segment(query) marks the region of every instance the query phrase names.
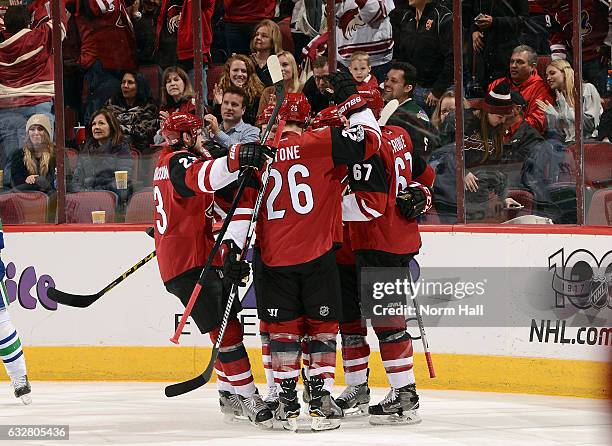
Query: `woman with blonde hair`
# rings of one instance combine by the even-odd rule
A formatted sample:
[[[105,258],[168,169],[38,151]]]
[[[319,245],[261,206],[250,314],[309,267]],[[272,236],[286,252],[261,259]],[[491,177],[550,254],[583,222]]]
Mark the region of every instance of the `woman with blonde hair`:
[[[265,87],[272,85],[272,81],[267,68],[267,60],[270,55],[279,53],[283,51],[281,31],[278,25],[271,20],[265,19],[258,23],[250,43],[251,57],[254,63],[257,75]]]
[[[35,114],[30,117],[26,125],[26,141],[22,150],[18,150],[13,153],[11,167],[11,185],[18,190],[37,191],[47,193],[55,189],[56,170],[55,149],[52,140],[53,131],[48,117],[43,114]]]
[[[294,57],[289,51],[282,51],[277,54],[281,67],[282,74],[285,87],[285,93],[297,93],[301,92],[303,86],[300,82],[298,68]],[[268,104],[275,101],[274,88],[275,87],[271,86],[264,89],[259,103],[259,107],[257,113],[257,117],[261,114]]]
[[[575,87],[574,71],[567,60],[558,59],[551,62],[546,69],[546,80],[556,97],[556,101],[554,105],[546,101],[536,100],[537,105],[546,115],[547,130],[559,133],[561,139],[565,142],[575,142],[575,116],[573,91]],[[583,101],[583,132],[586,137],[596,136],[596,132],[602,112],[601,98],[594,85],[587,83],[582,83]]]
[[[227,90],[230,86],[241,88],[245,95],[245,102],[246,110],[242,120],[249,124],[255,125],[261,94],[265,88],[255,73],[255,67],[251,59],[245,55],[235,54],[228,59],[224,66],[224,71],[218,83],[214,85],[213,104],[213,114],[219,118],[221,113],[220,108],[223,98],[223,92]]]

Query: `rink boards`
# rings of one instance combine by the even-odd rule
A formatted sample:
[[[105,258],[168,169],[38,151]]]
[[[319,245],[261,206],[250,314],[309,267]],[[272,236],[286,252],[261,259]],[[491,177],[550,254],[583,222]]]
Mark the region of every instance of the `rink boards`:
[[[197,333],[193,323],[187,324],[179,347],[168,342],[183,308],[177,299],[165,291],[154,259],[90,307],[82,309],[57,306],[47,298],[45,288],[53,284],[63,291],[86,294],[98,291],[154,249],[153,241],[142,232],[109,226],[99,231],[64,230],[51,233],[38,228],[5,227],[5,248],[1,256],[8,267],[7,286],[13,300],[10,311],[25,348],[31,379],[172,381],[185,379],[202,371],[210,351],[208,338]],[[438,378],[429,380],[420,341],[415,341],[415,371],[419,385],[424,388],[537,393],[605,398],[610,396],[610,357],[612,338],[604,325],[594,334],[583,329],[583,342],[570,342],[576,335],[576,328],[570,328],[561,336],[553,330],[544,336],[546,322],[555,324],[554,315],[549,321],[537,320],[536,332],[529,320],[510,326],[483,327],[480,320],[472,326],[455,326],[442,315],[438,324],[426,328]],[[422,233],[423,247],[417,259],[421,268],[500,267],[547,267],[562,249],[567,259],[574,252],[589,253],[604,269],[611,258],[612,232],[609,228],[572,228],[535,226],[527,229],[507,227],[448,227],[428,228]],[[263,381],[263,368],[259,351],[258,322],[254,308],[246,308],[241,315],[256,380]],[[372,354],[370,381],[372,385],[387,385],[378,354]],[[612,308],[604,305],[597,313],[610,326]],[[247,296],[245,306],[252,307],[252,296]],[[376,350],[376,339],[370,335],[370,345]],[[341,366],[337,375],[342,382]],[[555,295],[551,288],[551,303]],[[412,326],[411,333],[419,334]]]

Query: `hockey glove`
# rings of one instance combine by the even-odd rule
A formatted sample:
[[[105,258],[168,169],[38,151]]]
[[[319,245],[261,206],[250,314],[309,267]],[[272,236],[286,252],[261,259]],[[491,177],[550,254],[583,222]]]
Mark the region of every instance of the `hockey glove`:
[[[237,144],[230,147],[227,159],[228,159],[228,171],[233,172],[247,168],[252,168],[257,170],[261,170],[268,159],[274,157],[274,151],[269,146],[256,143],[247,143],[243,144]]]
[[[224,259],[223,268],[223,275],[225,279],[240,286],[246,286],[250,272],[250,266],[245,260],[238,260],[238,256],[242,253],[240,249],[233,240],[229,239],[223,241],[223,250],[222,255]]]
[[[342,72],[337,72],[329,75],[328,79],[332,90],[330,99],[337,105],[340,113],[341,114],[348,118],[352,114],[365,108],[366,106],[366,102],[358,93],[355,80],[350,73]]]
[[[228,155],[228,149],[220,144],[213,140],[208,140],[203,144],[202,151],[205,157],[211,159],[216,159]]]
[[[403,216],[409,219],[413,219],[429,210],[432,206],[432,196],[430,190],[425,186],[417,182],[410,182],[406,188],[398,193],[396,199],[396,205]]]

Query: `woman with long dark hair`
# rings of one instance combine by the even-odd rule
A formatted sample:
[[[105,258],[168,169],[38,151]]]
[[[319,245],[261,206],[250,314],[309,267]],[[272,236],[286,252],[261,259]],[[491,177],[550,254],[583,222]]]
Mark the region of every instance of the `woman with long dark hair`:
[[[133,147],[143,153],[147,152],[159,127],[157,106],[151,95],[150,88],[142,74],[134,71],[125,71],[122,78],[120,91],[107,101],[106,108],[113,114],[120,124],[123,135],[128,138]]]
[[[72,185],[73,191],[94,190],[108,190],[116,192],[115,171],[128,171],[128,182],[133,181],[132,174],[132,161],[129,144],[123,135],[119,122],[108,109],[102,108],[94,113],[87,129],[87,139],[82,150],[79,154]]]

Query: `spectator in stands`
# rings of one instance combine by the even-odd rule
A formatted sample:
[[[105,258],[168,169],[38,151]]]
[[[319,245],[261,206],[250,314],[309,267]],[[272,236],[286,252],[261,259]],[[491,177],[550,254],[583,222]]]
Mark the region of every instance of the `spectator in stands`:
[[[552,132],[557,132],[563,142],[575,142],[575,127],[574,90],[575,84],[574,71],[568,61],[561,59],[551,61],[546,70],[548,84],[557,97],[554,106],[550,101],[536,100],[538,108],[546,114],[547,129]],[[591,83],[582,83],[583,99],[583,134],[588,137],[595,137],[602,112],[601,99],[596,88]]]
[[[514,199],[507,197],[507,176],[499,170],[499,165],[503,158],[504,123],[512,113],[513,108],[509,84],[505,82],[500,84],[472,109],[464,109],[464,152],[465,158],[466,216],[468,220],[479,220],[492,218],[498,220],[502,219],[501,208],[519,204]],[[429,162],[436,167],[436,183],[434,187],[434,202],[440,202],[436,207],[439,214],[456,215],[455,176],[455,111],[451,111],[445,120],[442,129],[444,147],[434,152]]]
[[[454,92],[452,90],[444,92],[438,101],[431,118],[431,124],[434,129],[439,130],[441,125],[447,117],[450,112],[455,110],[455,97]],[[470,108],[469,107],[466,103],[466,108]]]
[[[27,123],[26,140],[23,149],[14,152],[11,165],[11,186],[17,190],[38,191],[48,193],[55,189],[56,172],[55,163],[55,150],[53,142],[53,130],[47,116],[43,114],[35,114],[30,117]]]
[[[538,55],[546,55],[550,54],[549,39],[549,34],[553,25],[554,19],[554,14],[549,14],[550,0],[528,0],[528,8],[529,16],[525,20],[522,33],[520,39],[520,43],[528,45],[534,49]]]
[[[316,115],[318,113],[329,106],[329,97],[325,93],[324,89],[326,85],[327,78],[329,74],[329,69],[327,57],[318,55],[313,64],[313,74],[306,82],[303,88],[303,92],[311,106],[312,113]]]
[[[176,55],[180,65],[187,71],[192,84],[195,86],[194,51],[194,37],[192,17],[192,0],[184,0],[178,18]],[[207,71],[208,65],[211,61],[210,50],[213,38],[212,31],[212,17],[215,6],[215,0],[201,0],[202,46],[203,57],[202,78],[202,101],[206,105],[208,92],[207,81]],[[158,22],[158,35],[160,35],[162,26],[164,22],[160,17],[161,22]]]
[[[610,0],[582,0],[581,6],[582,8],[580,20],[582,45],[582,73],[584,81],[591,83],[595,86],[601,95],[605,94],[608,64],[611,52],[610,43],[605,43],[609,32],[610,10]],[[569,58],[568,53],[572,46],[573,24],[573,15],[571,2],[567,0],[552,0],[550,8],[554,15],[554,20],[550,35],[550,45],[552,60]]]
[[[195,114],[195,102],[193,98],[193,87],[186,72],[180,67],[173,66],[167,68],[164,72],[162,78],[162,83],[161,102],[159,116],[161,121],[165,120],[172,112],[182,112]]]
[[[413,95],[414,101],[430,115],[443,94],[450,86],[453,80],[454,72],[453,58],[452,13],[449,9],[431,0],[407,0],[411,7],[406,10],[394,10],[391,14],[391,20],[395,44],[394,49],[394,58],[412,64],[417,69],[417,81]]]
[[[105,190],[117,192],[114,171],[128,171],[128,180],[131,185],[132,177],[132,160],[129,145],[122,132],[119,122],[109,110],[103,108],[94,113],[87,129],[88,137],[78,157],[77,165],[73,176],[72,191]]]
[[[513,105],[512,113],[506,117],[504,135],[503,162],[522,162],[521,171],[507,169],[509,186],[530,190],[538,202],[544,202],[548,200],[547,186],[557,177],[558,166],[553,159],[553,146],[525,120],[525,115],[528,105],[519,92],[511,91],[511,98]]]
[[[393,56],[393,38],[392,27],[389,15],[395,7],[393,0],[346,0],[341,2],[336,2],[336,32],[337,60],[344,68],[348,69],[351,55],[355,52],[360,51],[370,54],[370,60],[373,75],[378,79],[384,79],[390,67]]]
[[[129,138],[132,147],[143,153],[148,152],[154,136],[159,127],[158,111],[157,106],[151,95],[150,89],[142,74],[132,71],[126,71],[123,76],[120,91],[107,101],[106,107],[119,122],[123,135]]]
[[[250,44],[251,57],[254,63],[257,75],[265,87],[272,86],[272,81],[267,66],[267,60],[270,55],[279,53],[283,50],[281,32],[279,27],[275,22],[266,19],[257,24],[252,38]]]
[[[119,89],[123,70],[136,70],[136,45],[134,32],[127,9],[125,0],[117,0],[111,3],[94,0],[67,0],[67,8],[74,11],[73,19],[80,41],[80,56],[76,62],[85,71],[84,82],[87,87],[87,99],[85,109],[85,122],[89,121],[94,111],[98,109]]]
[[[249,50],[248,43],[262,20],[274,18],[276,4],[276,0],[223,0],[224,6],[224,12],[225,34],[228,54],[248,54]],[[274,53],[281,51],[275,48]],[[265,84],[264,78],[262,81]]]
[[[537,106],[537,100],[545,102],[552,102],[552,96],[549,88],[545,81],[540,77],[536,70],[537,62],[537,55],[533,49],[525,45],[520,45],[515,48],[511,55],[510,62],[510,77],[504,77],[497,79],[490,84],[488,88],[489,92],[501,83],[509,82],[512,90],[519,92],[527,102],[528,106],[525,115],[527,121],[539,132],[543,134],[545,127],[545,121],[544,112]]]
[[[207,114],[204,118],[206,126],[211,138],[216,142],[227,148],[235,144],[259,141],[259,128],[252,125],[245,123],[242,118],[246,110],[246,95],[243,89],[235,86],[229,86],[224,92],[221,107],[222,122],[220,126],[216,117],[211,114]]]
[[[371,74],[371,68],[369,54],[359,51],[351,54],[349,65],[349,71],[357,83],[357,88],[364,84],[374,89],[378,89],[379,87],[377,78]]]
[[[412,140],[415,152],[426,159],[430,151],[438,145],[431,140],[436,138],[431,130],[431,126],[428,115],[414,102],[412,96],[416,82],[416,68],[410,64],[396,61],[391,64],[391,67],[386,76],[383,92],[383,99],[388,102],[396,98],[399,102],[399,107],[392,116],[399,115],[411,117],[410,122],[407,122],[408,130]]]
[[[37,28],[30,29],[30,14],[25,5],[8,6],[4,19],[6,29],[4,33],[5,40],[0,47],[0,167],[5,169],[5,184],[10,184],[10,166],[13,153],[22,147],[27,121],[34,114],[45,114],[49,120],[51,129],[55,120],[52,111],[52,102],[54,94],[54,80],[52,49],[52,28],[54,24],[50,21],[41,22]],[[46,8],[35,10],[34,17],[39,18],[46,16]],[[65,36],[66,17],[62,15],[62,29]]]
[[[289,51],[283,51],[277,54],[281,67],[281,69],[285,86],[285,93],[296,93],[302,91],[302,86],[300,83],[298,76],[298,70],[297,65],[293,56]],[[259,105],[257,115],[259,116],[269,102],[275,102],[274,86],[271,86],[264,89]]]
[[[241,88],[245,95],[245,100],[246,110],[243,118],[244,122],[252,125],[255,124],[260,100],[264,87],[255,72],[255,68],[253,62],[248,56],[236,54],[230,57],[224,65],[224,71],[218,83],[214,85],[213,108],[213,114],[219,118],[221,114],[221,104],[223,101],[223,92],[232,85]]]
[[[165,69],[168,66],[176,65],[177,60],[176,55],[176,29],[169,23],[162,27],[158,43],[157,40],[157,26],[160,15],[161,0],[142,0],[139,11],[141,15],[133,14],[132,17],[136,41],[136,52],[138,65],[158,65]],[[171,17],[166,21],[172,21]]]
[[[598,139],[605,142],[612,142],[612,101],[608,101],[608,104],[602,115],[600,120],[600,124],[598,128]]]
[[[518,46],[523,24],[528,15],[528,0],[508,0],[504,1],[488,0],[465,0],[462,5],[463,11],[463,23],[470,28],[474,53],[473,57],[477,57],[478,77],[483,90],[495,79],[506,76],[508,71],[508,63],[514,48]]]

